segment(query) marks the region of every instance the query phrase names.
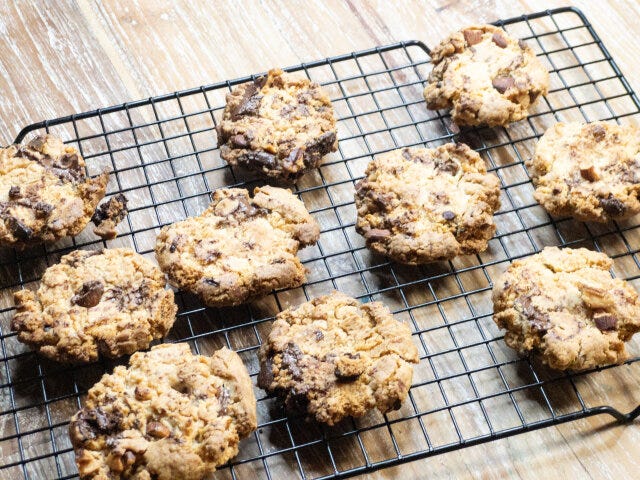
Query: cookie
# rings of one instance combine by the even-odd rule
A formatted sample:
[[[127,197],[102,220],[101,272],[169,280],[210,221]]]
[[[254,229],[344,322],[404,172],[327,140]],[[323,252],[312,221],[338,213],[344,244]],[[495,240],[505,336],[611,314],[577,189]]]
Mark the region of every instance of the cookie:
[[[117,194],[99,206],[96,210],[91,220],[95,226],[93,233],[105,239],[114,239],[117,235],[116,227],[126,216],[128,212],[127,206],[128,200],[123,194]]]
[[[12,330],[18,332],[18,339],[27,344],[44,356],[56,361],[70,363],[82,363],[94,361],[100,356],[113,358],[148,348],[151,341],[164,337],[174,322],[177,309],[172,290],[166,290],[166,278],[155,265],[129,248],[99,250],[78,250],[62,257],[60,262],[46,269],[37,292],[22,290],[14,293],[16,313],[11,322]]]
[[[550,214],[558,216],[571,216],[582,221],[605,222],[627,218],[640,212],[638,197],[640,190],[640,130],[633,126],[624,126],[603,122],[584,123],[572,122],[568,123],[558,123],[548,129],[536,145],[534,156],[526,164],[535,187],[534,197]]]
[[[76,235],[83,230],[91,218],[98,204],[105,194],[109,174],[105,172],[94,178],[88,178],[85,173],[85,161],[74,147],[63,145],[61,140],[51,135],[43,135],[35,138],[25,145],[13,145],[0,150],[0,246],[22,249],[35,244],[53,242],[62,238]]]
[[[328,95],[318,84],[298,75],[286,73],[278,69],[271,69],[267,75],[238,86],[229,93],[221,122],[217,127],[218,144],[222,158],[233,166],[241,166],[258,172],[268,177],[278,178],[287,181],[294,181],[307,171],[318,166],[324,155],[337,150],[337,134],[333,108]]]
[[[433,65],[424,94],[428,109],[451,109],[452,121],[459,126],[487,125],[492,126],[503,125],[526,118],[529,110],[541,95],[546,95],[549,87],[549,74],[532,49],[522,41],[510,37],[503,29],[490,25],[474,25],[452,34],[431,51],[431,60]]]
[[[298,287],[305,281],[305,269],[296,255],[299,248],[316,243],[319,237],[319,225],[307,211],[303,203],[288,190],[269,186],[254,189],[254,197],[250,198],[248,190],[238,188],[220,189],[213,194],[211,204],[200,216],[192,217],[163,228],[158,236],[155,251],[158,262],[173,284],[200,297],[206,305],[216,307],[237,305],[265,295],[276,289]]]
[[[248,373],[239,356],[227,348],[220,349],[211,356],[193,355],[187,343],[157,345],[148,352],[135,353],[131,358],[128,367],[118,366],[89,390],[84,407],[71,420],[69,431],[81,479],[109,479],[166,480],[201,479],[238,454],[238,442],[256,429],[256,402]]]
[[[500,208],[499,193],[499,180],[495,175],[487,173],[485,163],[477,153],[464,144],[445,144],[435,149],[413,148],[398,149],[376,157],[367,167],[364,178],[356,184],[355,202],[357,209],[356,231],[365,237],[367,247],[378,254],[385,255],[398,262],[408,264],[420,264],[449,259],[461,254],[477,253],[486,249],[488,240],[494,235],[493,213]]]
[[[418,351],[411,339],[411,332],[408,326],[394,319],[388,309],[380,302],[362,303],[339,292],[334,292],[278,314],[270,332],[259,351],[260,369],[257,386],[282,397],[288,409],[304,411],[317,421],[333,425],[348,416],[363,416],[369,409],[376,408],[383,413],[399,408],[407,395],[412,381],[413,365],[419,362]]]
[[[506,329],[505,338],[507,345],[522,354],[534,352],[550,367],[559,370],[580,370],[623,362],[627,357],[625,344],[640,328],[640,304],[637,293],[631,285],[620,279],[613,279],[609,272],[613,262],[607,255],[582,248],[576,249],[547,247],[541,253],[513,262],[493,288],[494,320],[500,328]]]

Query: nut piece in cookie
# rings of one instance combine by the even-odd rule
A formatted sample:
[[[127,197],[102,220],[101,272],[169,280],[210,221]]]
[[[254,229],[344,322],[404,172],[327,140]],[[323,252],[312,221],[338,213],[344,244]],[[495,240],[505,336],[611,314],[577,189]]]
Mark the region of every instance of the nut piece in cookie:
[[[638,197],[640,190],[640,129],[634,126],[621,126],[613,123],[601,122],[587,123],[572,122],[568,123],[558,123],[548,129],[536,145],[534,156],[526,163],[536,189],[533,197],[551,214],[559,216],[571,216],[582,221],[605,222],[627,218],[640,212]]]
[[[22,249],[35,244],[53,242],[65,237],[77,235],[83,230],[91,218],[98,204],[104,196],[109,174],[105,172],[94,178],[88,178],[85,173],[85,161],[75,148],[64,145],[60,139],[47,134],[35,138],[25,145],[13,145],[0,150],[0,246]]]
[[[376,253],[385,255],[400,263],[419,264],[449,259],[461,254],[477,253],[486,249],[488,240],[494,235],[493,213],[500,208],[499,193],[499,180],[495,175],[487,173],[485,163],[479,155],[464,144],[445,144],[435,149],[413,148],[399,149],[376,157],[367,167],[364,178],[356,184],[355,201],[358,213],[356,231],[365,237],[367,246]]]
[[[84,407],[70,420],[69,433],[81,479],[140,479],[174,480],[201,479],[238,454],[238,443],[256,428],[256,402],[248,373],[239,356],[234,352],[223,347],[211,356],[192,355],[188,343],[158,345],[148,352],[132,354],[128,367],[118,366],[89,390]]]
[[[491,125],[505,125],[527,117],[529,109],[541,95],[546,95],[549,85],[549,74],[532,49],[522,41],[512,38],[502,29],[489,25],[475,25],[454,33],[439,44],[431,53],[431,60],[434,65],[428,79],[428,84],[423,93],[429,109],[451,109],[452,120],[459,126]]]
[[[12,330],[18,332],[18,339],[27,344],[44,356],[56,361],[70,363],[84,363],[97,360],[100,355],[113,358],[148,348],[152,341],[164,337],[173,325],[177,309],[172,290],[166,290],[166,278],[159,268],[132,250],[123,248],[97,251],[78,250],[62,257],[59,263],[48,268],[45,272],[37,291],[23,290],[14,293],[16,313],[11,322]]]
[[[316,243],[319,237],[319,225],[308,212],[301,201],[288,190],[269,186],[254,189],[254,197],[250,198],[248,190],[237,188],[221,189],[214,192],[210,206],[199,216],[191,217],[163,228],[158,236],[155,251],[158,262],[173,284],[200,297],[206,305],[215,307],[237,305],[268,294],[275,289],[297,287],[305,281],[305,269],[296,255],[299,248]]]
[[[125,217],[128,213],[127,205],[128,201],[126,197],[122,194],[117,194],[99,206],[91,219],[95,226],[93,232],[104,239],[113,239],[117,237],[116,227]]]
[[[302,410],[317,421],[333,425],[348,416],[361,416],[375,407],[383,413],[399,408],[407,395],[412,381],[413,365],[419,362],[418,351],[411,338],[411,332],[408,326],[394,319],[388,309],[380,302],[362,303],[339,292],[335,292],[279,313],[267,338],[259,351],[261,369],[258,378],[258,385],[269,392],[280,395],[289,409]]]
[[[227,103],[221,123],[217,126],[218,144],[223,159],[233,166],[239,165],[267,176],[289,181],[293,181],[309,170],[318,167],[324,155],[337,150],[337,134],[333,108],[327,94],[318,84],[298,75],[289,74],[274,68],[265,76],[239,86],[227,95]]]
[[[493,288],[494,320],[500,328],[506,329],[505,338],[507,345],[522,354],[536,352],[543,362],[558,370],[580,370],[623,362],[628,356],[624,345],[640,328],[640,304],[637,293],[631,285],[620,279],[613,279],[608,271],[614,262],[605,254],[581,248],[577,249],[547,247],[541,253],[513,262]]]

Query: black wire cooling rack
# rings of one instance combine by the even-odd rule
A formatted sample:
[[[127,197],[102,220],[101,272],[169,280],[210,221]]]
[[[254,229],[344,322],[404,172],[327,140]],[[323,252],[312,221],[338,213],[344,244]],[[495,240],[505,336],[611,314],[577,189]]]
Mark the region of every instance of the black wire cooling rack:
[[[216,478],[315,478],[344,477],[600,413],[608,413],[620,421],[630,420],[640,413],[638,408],[625,415],[612,406],[603,406],[595,384],[618,385],[632,400],[619,409],[630,410],[640,402],[640,392],[629,391],[628,378],[639,373],[636,357],[623,366],[578,375],[553,372],[507,348],[493,322],[490,294],[492,282],[512,260],[538,251],[546,245],[582,246],[607,252],[615,261],[613,273],[637,285],[639,277],[640,224],[637,219],[608,225],[595,225],[551,218],[535,203],[523,160],[531,155],[536,140],[554,121],[630,120],[640,112],[638,100],[586,18],[575,9],[559,9],[497,22],[515,36],[527,40],[551,71],[551,90],[529,118],[505,128],[457,130],[446,113],[427,111],[421,94],[429,69],[429,49],[419,41],[404,42],[291,67],[326,86],[337,112],[340,150],[296,184],[296,191],[323,227],[319,244],[300,252],[308,271],[308,282],[301,288],[276,292],[260,301],[235,309],[204,309],[195,299],[179,293],[179,317],[167,341],[188,341],[196,352],[205,354],[225,345],[239,352],[254,378],[259,370],[255,353],[277,311],[337,288],[364,301],[381,300],[411,326],[421,354],[408,400],[399,411],[383,416],[374,411],[361,419],[349,419],[331,428],[286,415],[280,405],[257,388],[259,429],[241,444],[241,454],[215,474]],[[233,85],[249,81],[248,77],[34,124],[19,133],[16,143],[32,132],[50,131],[81,149],[91,174],[110,168],[109,194],[122,192],[129,198],[130,214],[109,246],[130,246],[150,258],[159,227],[200,212],[207,206],[210,192],[222,186],[259,184],[250,174],[229,168],[219,157],[214,128],[224,105],[224,96]],[[371,254],[355,231],[354,185],[372,156],[401,146],[436,145],[454,140],[465,141],[482,154],[502,182],[502,207],[496,218],[498,229],[486,252],[418,268],[397,265]],[[108,361],[79,367],[56,365],[29,352],[9,329],[13,290],[35,287],[45,268],[74,248],[99,248],[105,244],[87,229],[76,238],[22,252],[0,250],[0,344],[2,351],[0,374],[0,478],[73,478],[77,473],[67,431],[69,417],[80,407],[83,393],[116,364]],[[608,381],[590,382],[597,376]]]

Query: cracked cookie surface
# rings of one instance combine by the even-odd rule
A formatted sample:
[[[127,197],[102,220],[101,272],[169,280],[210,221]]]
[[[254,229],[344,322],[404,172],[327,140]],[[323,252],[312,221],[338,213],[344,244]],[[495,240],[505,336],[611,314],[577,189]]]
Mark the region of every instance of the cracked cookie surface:
[[[83,230],[91,218],[98,204],[105,194],[109,174],[105,172],[93,178],[88,178],[85,173],[85,161],[74,147],[64,145],[61,140],[51,135],[43,135],[35,138],[25,145],[12,145],[6,148],[0,149],[0,246],[22,248],[36,244],[53,242],[62,238],[76,235]]]
[[[419,361],[417,349],[411,339],[411,332],[408,326],[394,319],[388,309],[380,302],[362,303],[339,292],[335,292],[279,313],[267,338],[259,351],[261,369],[257,384],[262,388],[283,397],[288,408],[305,411],[317,421],[333,425],[347,416],[361,416],[375,407],[383,413],[400,407],[407,395],[412,381],[413,365]]]
[[[69,432],[81,478],[97,480],[133,479],[138,480],[199,480],[236,455],[239,441],[256,429],[256,403],[249,375],[239,356],[228,348],[222,348],[209,356],[193,355],[187,343],[157,345],[148,352],[138,352],[131,357],[128,367],[118,366],[89,390],[82,409],[70,421]]]
[[[251,169],[269,177],[274,177],[289,181],[293,181],[309,170],[318,167],[324,155],[337,150],[337,134],[333,108],[327,94],[318,84],[298,75],[286,73],[278,69],[271,69],[267,75],[234,88],[227,96],[227,102],[221,123],[217,127],[218,140],[221,156],[232,166],[238,165]]]
[[[37,291],[21,290],[15,293],[16,312],[11,324],[12,330],[17,331],[19,340],[29,345],[41,354],[52,360],[69,363],[83,363],[97,360],[99,356],[113,358],[148,348],[151,341],[164,337],[174,322],[177,308],[174,302],[173,291],[165,289],[167,280],[158,267],[130,249],[78,250],[62,257],[59,263],[48,268],[45,272]]]
[[[254,198],[250,197],[247,190],[238,188],[221,189],[214,192],[210,206],[200,215],[163,227],[157,239],[156,256],[161,267],[168,275],[171,282],[180,288],[195,294],[208,306],[226,306],[237,305],[268,294],[275,289],[297,287],[305,281],[305,268],[296,255],[299,248],[316,243],[319,237],[319,225],[308,212],[301,201],[288,190],[269,186],[254,189]]]
[[[534,197],[550,214],[560,216],[568,215],[582,221],[605,222],[627,218],[640,212],[638,197],[640,193],[640,130],[633,126],[623,126],[600,121],[586,124],[576,122],[556,124],[548,129],[537,144],[534,155],[527,165],[535,187]]]
[[[623,362],[628,356],[624,345],[640,328],[640,304],[637,293],[631,285],[620,279],[614,279],[609,272],[613,262],[607,255],[582,248],[577,249],[546,247],[541,253],[513,262],[493,288],[494,320],[500,328],[506,329],[505,338],[506,344],[523,355],[533,351],[538,354],[544,363],[557,370],[579,370]]]
[[[479,155],[464,144],[445,144],[435,149],[409,148],[395,150],[377,157],[368,165],[364,178],[356,186],[355,201],[358,213],[356,231],[365,237],[368,248],[379,254],[385,255],[400,263],[419,264],[449,259],[461,254],[477,253],[486,249],[488,240],[494,235],[493,213],[500,208],[498,177],[487,172],[485,164]]]
[[[431,51],[431,58],[434,66],[428,78],[428,84],[423,93],[429,109],[440,109],[451,108],[452,121],[460,126],[487,125],[491,126],[504,125],[527,117],[529,109],[541,95],[546,95],[549,85],[549,73],[537,58],[533,50],[522,41],[512,38],[502,29],[489,25],[474,25],[452,34]]]

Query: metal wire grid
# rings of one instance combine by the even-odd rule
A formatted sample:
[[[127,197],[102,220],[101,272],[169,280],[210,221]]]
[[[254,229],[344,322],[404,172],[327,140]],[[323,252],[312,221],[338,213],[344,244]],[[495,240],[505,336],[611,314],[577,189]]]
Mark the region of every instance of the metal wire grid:
[[[203,309],[195,298],[178,293],[179,316],[167,341],[188,341],[196,352],[206,354],[226,344],[240,353],[253,378],[258,371],[256,352],[276,312],[337,288],[364,301],[381,300],[412,327],[421,355],[410,394],[402,409],[385,416],[374,411],[361,419],[349,419],[331,428],[287,416],[280,405],[257,388],[259,429],[241,444],[240,456],[215,474],[216,478],[344,477],[543,427],[605,412],[625,421],[640,413],[638,408],[626,416],[609,406],[601,407],[585,376],[553,373],[528,358],[520,358],[507,348],[491,319],[491,282],[511,261],[551,245],[585,246],[606,252],[615,259],[614,274],[637,284],[639,277],[640,224],[635,220],[602,226],[579,223],[567,218],[553,220],[533,201],[531,184],[523,164],[543,130],[557,120],[632,120],[640,111],[640,103],[589,23],[577,9],[562,9],[496,22],[514,35],[526,39],[551,71],[552,89],[528,120],[504,128],[457,131],[446,112],[427,111],[421,94],[430,66],[427,46],[419,42],[405,42],[292,67],[324,85],[331,95],[339,120],[340,150],[295,185],[298,194],[323,227],[320,243],[301,252],[309,280],[302,288],[276,292],[265,299],[236,309]],[[252,186],[261,182],[246,172],[230,169],[218,156],[214,128],[224,105],[224,93],[249,77],[31,125],[18,134],[17,143],[30,132],[51,131],[81,149],[91,175],[107,167],[112,171],[109,192],[128,195],[131,211],[116,240],[106,242],[107,247],[129,246],[150,257],[159,227],[202,211],[208,203],[209,192],[223,186]],[[502,182],[502,208],[495,218],[499,229],[486,252],[419,268],[401,266],[372,255],[354,230],[353,183],[362,177],[366,163],[376,154],[403,146],[436,145],[453,140],[465,141],[482,154]],[[0,251],[0,341],[2,364],[0,371],[0,478],[71,478],[77,475],[67,432],[68,419],[81,405],[82,394],[117,363],[107,361],[80,367],[61,366],[40,358],[22,346],[8,328],[13,312],[11,295],[17,288],[35,288],[44,269],[74,248],[99,248],[106,244],[87,231],[72,239],[22,252]],[[595,374],[617,378],[639,369],[636,357],[626,365]]]

